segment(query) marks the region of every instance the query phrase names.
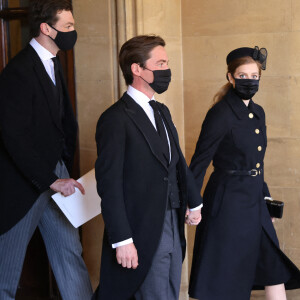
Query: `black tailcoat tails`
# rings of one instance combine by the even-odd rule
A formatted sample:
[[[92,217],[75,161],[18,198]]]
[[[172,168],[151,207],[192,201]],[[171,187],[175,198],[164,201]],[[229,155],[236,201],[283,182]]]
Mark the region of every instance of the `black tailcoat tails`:
[[[25,215],[42,192],[46,191],[57,178],[53,171],[59,159],[63,159],[69,170],[71,166],[76,145],[77,125],[63,76],[61,67],[59,63],[63,92],[63,118],[59,112],[60,108],[53,83],[47,73],[43,64],[38,55],[30,44],[11,60],[2,73],[0,79],[0,164],[1,168],[0,187],[0,234],[5,233],[19,221]]]
[[[95,165],[98,192],[102,199],[102,212],[105,224],[101,267],[100,284],[93,299],[110,300],[124,300],[132,298],[146,276],[159,242],[163,227],[165,213],[168,202],[168,167],[162,150],[160,138],[145,112],[126,92],[122,98],[101,115],[97,125],[96,137],[98,152],[98,158]],[[165,105],[158,103],[160,109],[167,126],[170,138],[174,139],[179,155],[179,160],[177,164],[177,175],[181,205],[179,211],[179,223],[183,255],[185,251],[184,226],[184,218],[186,206],[195,207],[201,204],[202,200],[196,186],[192,175],[187,166],[179,146],[177,132],[174,126],[168,109]],[[138,253],[139,265],[136,270],[124,268],[117,263],[116,256],[116,251],[112,248],[112,244],[125,240],[132,237]]]
[[[189,292],[191,297],[203,300],[249,300],[252,287],[261,288],[267,285],[286,283],[286,288],[300,288],[300,282],[299,269],[280,251],[278,240],[265,203],[264,197],[269,195],[268,187],[264,181],[263,163],[267,142],[264,109],[250,100],[248,108],[243,102],[231,89],[222,100],[210,109],[203,123],[201,132],[190,167],[195,177],[200,192],[206,170],[212,159],[215,170],[212,174],[206,187],[203,198],[202,221],[197,227],[194,250]],[[241,176],[225,174],[224,170],[253,170],[257,170],[257,176]]]

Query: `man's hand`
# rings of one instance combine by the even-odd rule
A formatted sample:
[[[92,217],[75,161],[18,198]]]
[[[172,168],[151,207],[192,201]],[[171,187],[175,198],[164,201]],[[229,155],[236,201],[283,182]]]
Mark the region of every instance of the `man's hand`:
[[[117,247],[116,250],[116,256],[118,263],[122,265],[122,267],[130,268],[135,269],[138,267],[138,256],[137,251],[133,243],[131,243],[129,244]]]
[[[82,194],[85,194],[85,191],[83,187],[80,183],[73,179],[69,178],[70,179],[59,179],[54,182],[54,183],[49,187],[56,192],[60,192],[63,196],[68,196],[74,193],[75,191],[75,187],[76,187],[80,190]]]
[[[191,211],[188,209],[187,208],[186,215],[185,223],[189,225],[198,225],[200,222],[202,218],[201,213],[201,209],[193,211]]]

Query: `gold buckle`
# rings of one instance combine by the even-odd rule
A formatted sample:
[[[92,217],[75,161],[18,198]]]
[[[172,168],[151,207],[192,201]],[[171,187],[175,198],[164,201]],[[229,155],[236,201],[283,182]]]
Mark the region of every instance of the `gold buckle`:
[[[258,170],[254,169],[252,169],[251,172],[255,172],[255,174],[251,174],[251,176],[256,177],[258,174]]]

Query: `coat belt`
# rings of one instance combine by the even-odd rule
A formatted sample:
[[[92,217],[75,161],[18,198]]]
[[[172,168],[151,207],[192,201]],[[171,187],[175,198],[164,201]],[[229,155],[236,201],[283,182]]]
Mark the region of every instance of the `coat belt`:
[[[242,176],[251,176],[256,177],[254,176],[261,175],[263,173],[263,169],[253,169],[248,171],[246,170],[231,170],[215,168],[214,171],[218,173],[223,173],[231,175]]]

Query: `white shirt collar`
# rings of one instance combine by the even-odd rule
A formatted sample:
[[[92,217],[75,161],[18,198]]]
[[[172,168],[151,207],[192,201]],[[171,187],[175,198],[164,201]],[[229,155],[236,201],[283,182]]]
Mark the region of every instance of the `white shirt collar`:
[[[127,90],[127,94],[137,102],[141,107],[145,109],[150,107],[149,102],[151,100],[155,100],[154,96],[150,99],[143,93],[140,91],[136,89],[130,85],[129,85]]]
[[[51,58],[55,57],[54,55],[39,43],[34,39],[35,38],[31,39],[30,44],[34,49],[35,50],[42,61],[46,61],[51,59]]]

